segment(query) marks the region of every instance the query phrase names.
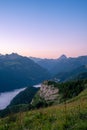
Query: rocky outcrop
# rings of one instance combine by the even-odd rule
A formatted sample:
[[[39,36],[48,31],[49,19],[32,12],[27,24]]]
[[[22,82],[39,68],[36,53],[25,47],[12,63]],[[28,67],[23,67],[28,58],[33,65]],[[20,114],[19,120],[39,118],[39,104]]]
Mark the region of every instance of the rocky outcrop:
[[[55,84],[50,84],[49,86],[48,81],[45,81],[41,86],[40,90],[39,91],[39,96],[46,101],[53,101],[57,99],[58,98],[58,94],[59,90],[58,88],[53,85]]]
[[[50,105],[54,103],[59,103],[59,99],[60,95],[59,96],[59,91],[58,87],[56,83],[52,81],[46,81],[42,83],[41,86],[40,90],[39,90],[33,99],[31,103],[33,107],[34,105],[37,109],[37,107],[42,107]]]

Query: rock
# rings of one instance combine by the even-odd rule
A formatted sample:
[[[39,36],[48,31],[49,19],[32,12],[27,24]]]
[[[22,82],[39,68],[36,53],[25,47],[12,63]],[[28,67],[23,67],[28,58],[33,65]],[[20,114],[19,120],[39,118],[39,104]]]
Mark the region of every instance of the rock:
[[[52,84],[50,85],[48,85],[48,81],[45,81],[41,86],[40,91],[39,89],[39,94],[40,98],[44,99],[46,102],[51,101],[53,101],[57,99],[58,97],[58,95],[59,89]]]

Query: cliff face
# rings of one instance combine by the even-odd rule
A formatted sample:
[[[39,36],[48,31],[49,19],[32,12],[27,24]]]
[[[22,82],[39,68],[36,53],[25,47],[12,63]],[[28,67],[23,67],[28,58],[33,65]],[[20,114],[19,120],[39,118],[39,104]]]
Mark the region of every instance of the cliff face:
[[[56,100],[58,97],[58,91],[59,91],[57,87],[56,89],[52,83],[52,85],[48,85],[48,82],[46,80],[41,86],[40,90],[39,91],[39,96],[46,101],[47,101],[47,102]]]
[[[55,85],[50,83],[49,85],[49,81],[44,81],[46,82],[43,82],[40,89],[37,93],[33,99],[31,103],[32,104],[35,106],[37,106],[38,103],[40,107],[40,105],[46,106],[44,105],[49,105],[50,103],[54,103],[56,100],[58,102],[59,95],[59,91],[58,87],[55,87]]]

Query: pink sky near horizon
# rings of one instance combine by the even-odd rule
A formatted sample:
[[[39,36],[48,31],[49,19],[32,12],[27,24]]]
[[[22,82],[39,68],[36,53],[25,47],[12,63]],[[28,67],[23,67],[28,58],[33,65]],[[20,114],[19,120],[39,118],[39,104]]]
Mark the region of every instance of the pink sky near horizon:
[[[13,1],[9,0],[2,0],[4,1],[0,1],[0,53],[4,54],[8,53],[8,54],[13,52],[22,55],[26,56],[30,56],[44,58],[57,58],[61,55],[64,54],[68,56],[66,57],[75,57],[83,55],[87,55],[87,5],[87,1],[85,0],[74,0],[67,1],[63,0],[54,1],[52,0],[41,0],[43,1],[37,0],[38,1],[26,0],[17,0]]]

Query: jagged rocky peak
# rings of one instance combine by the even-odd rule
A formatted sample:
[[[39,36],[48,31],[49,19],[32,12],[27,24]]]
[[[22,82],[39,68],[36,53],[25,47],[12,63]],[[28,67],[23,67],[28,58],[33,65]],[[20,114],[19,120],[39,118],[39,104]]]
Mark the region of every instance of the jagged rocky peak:
[[[16,53],[10,53],[12,54],[7,54],[5,55],[11,59],[15,59],[19,57],[20,57],[20,55]]]
[[[62,55],[57,59],[62,60],[67,59],[67,56],[64,54]]]

